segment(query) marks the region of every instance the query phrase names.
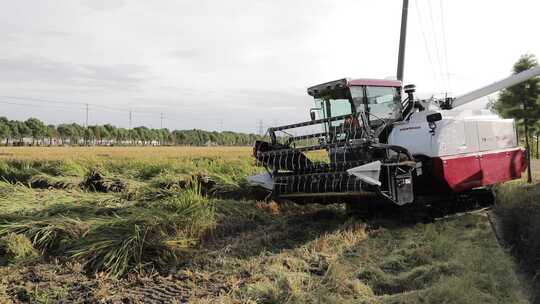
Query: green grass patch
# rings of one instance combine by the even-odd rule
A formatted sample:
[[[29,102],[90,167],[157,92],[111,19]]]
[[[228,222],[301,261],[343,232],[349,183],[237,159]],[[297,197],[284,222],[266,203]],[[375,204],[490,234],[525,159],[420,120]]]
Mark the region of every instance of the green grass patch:
[[[495,211],[500,221],[503,238],[511,247],[513,254],[517,256],[525,271],[529,273],[533,279],[535,285],[540,287],[540,188],[540,184],[527,184],[519,182],[512,182],[500,186],[496,188],[496,194],[497,203]],[[540,292],[537,292],[537,297],[540,298]]]
[[[1,255],[7,263],[18,263],[32,260],[38,257],[39,255],[38,251],[33,247],[32,243],[26,236],[19,234],[14,233],[10,233],[0,238],[0,247]]]

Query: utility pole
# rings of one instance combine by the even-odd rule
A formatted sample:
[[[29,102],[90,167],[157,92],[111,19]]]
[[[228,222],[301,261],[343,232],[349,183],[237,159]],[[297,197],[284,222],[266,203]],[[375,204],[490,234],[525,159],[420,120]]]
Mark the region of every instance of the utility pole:
[[[531,162],[532,152],[530,148],[529,137],[529,120],[527,116],[525,116],[524,121],[526,150],[527,152],[527,183],[532,183],[531,166]],[[522,107],[526,114],[528,110],[528,101],[524,100]],[[527,87],[528,89],[528,84]]]
[[[404,68],[405,60],[406,35],[407,30],[407,26],[408,8],[409,0],[403,0],[403,6],[401,24],[400,36],[399,49],[398,59],[397,74],[397,80],[403,81]]]
[[[164,115],[162,111],[160,114],[160,128],[159,145],[162,146],[163,146],[165,138],[161,138],[161,133],[162,135],[161,131],[163,130],[163,123]]]
[[[88,134],[89,126],[89,105],[90,104],[86,103],[86,112],[85,129],[85,137],[84,135],[85,141],[85,145],[88,145],[89,139],[87,135]]]
[[[88,103],[84,104],[86,105],[86,116],[85,127],[88,128],[89,118],[89,105]]]
[[[540,137],[540,133],[537,133],[536,136],[536,158],[538,161],[540,155],[539,154],[539,149]]]
[[[532,150],[531,152],[529,141],[529,137],[528,122],[526,117],[525,122],[525,136],[527,155],[527,183],[532,183],[531,166]]]
[[[258,123],[258,134],[261,136],[265,135],[264,134],[263,120],[259,120]]]
[[[222,126],[224,126],[224,122],[223,119],[220,119],[220,131],[223,132],[224,131],[224,127]]]
[[[129,129],[128,127],[129,143],[132,144],[133,144],[132,136],[131,132],[132,124],[132,111],[130,108],[129,113]]]

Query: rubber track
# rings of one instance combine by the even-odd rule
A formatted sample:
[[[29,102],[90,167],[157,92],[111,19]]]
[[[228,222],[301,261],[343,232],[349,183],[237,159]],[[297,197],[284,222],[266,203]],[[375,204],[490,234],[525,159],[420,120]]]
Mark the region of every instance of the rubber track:
[[[441,197],[423,197],[414,203],[399,207],[395,205],[383,205],[376,203],[366,208],[353,208],[348,210],[349,214],[363,218],[367,220],[380,219],[384,219],[408,223],[416,223],[421,222],[426,223],[433,222],[446,217],[454,215],[462,215],[475,212],[484,208],[492,206],[494,202],[494,198],[491,190],[485,189],[480,189],[454,196]]]

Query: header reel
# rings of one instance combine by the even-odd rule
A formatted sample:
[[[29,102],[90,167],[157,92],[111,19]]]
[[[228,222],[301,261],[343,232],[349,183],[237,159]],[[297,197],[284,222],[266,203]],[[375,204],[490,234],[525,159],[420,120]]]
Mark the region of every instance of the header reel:
[[[359,113],[320,119],[268,129],[271,142],[257,141],[254,148],[254,155],[258,164],[264,166],[268,172],[250,178],[251,183],[256,183],[271,191],[274,198],[284,198],[300,203],[324,203],[345,202],[367,196],[379,196],[399,205],[410,203],[414,200],[412,177],[417,164],[405,148],[379,143],[374,135],[363,112]]]

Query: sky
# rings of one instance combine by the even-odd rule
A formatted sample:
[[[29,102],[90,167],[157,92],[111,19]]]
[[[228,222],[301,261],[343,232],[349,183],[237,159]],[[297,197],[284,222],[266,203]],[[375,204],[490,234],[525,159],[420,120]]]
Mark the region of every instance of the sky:
[[[131,126],[143,125],[154,128],[224,130],[257,132],[260,127],[308,120],[313,101],[306,93],[306,87],[341,78],[395,78],[402,0],[274,0],[270,1],[236,0],[227,1],[59,0],[40,1],[20,0],[14,1],[0,0],[0,115],[15,119],[38,118],[53,124],[68,122],[86,123],[86,104],[88,104],[88,124],[110,123],[123,127]],[[495,1],[481,0],[410,0],[404,83],[414,83],[420,96],[445,93],[456,96],[508,76],[515,61],[524,53],[540,54],[537,14],[540,9],[540,0]],[[485,99],[466,105],[470,108],[485,107]]]

